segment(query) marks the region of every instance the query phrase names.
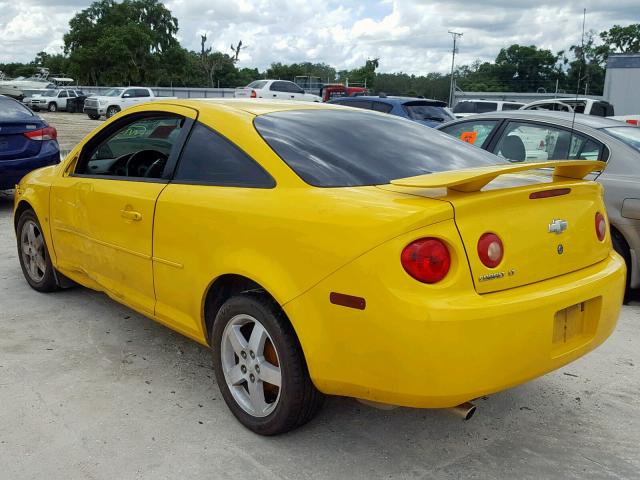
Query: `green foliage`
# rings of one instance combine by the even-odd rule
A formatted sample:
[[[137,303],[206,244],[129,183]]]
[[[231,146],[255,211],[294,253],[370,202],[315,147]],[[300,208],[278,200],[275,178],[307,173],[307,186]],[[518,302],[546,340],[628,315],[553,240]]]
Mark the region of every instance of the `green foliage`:
[[[332,83],[336,78],[336,70],[332,67],[323,63],[313,63],[309,62],[295,63],[287,65],[279,63],[272,63],[270,67],[265,71],[266,78],[280,79],[293,81],[296,76],[305,76],[318,77],[324,82]]]

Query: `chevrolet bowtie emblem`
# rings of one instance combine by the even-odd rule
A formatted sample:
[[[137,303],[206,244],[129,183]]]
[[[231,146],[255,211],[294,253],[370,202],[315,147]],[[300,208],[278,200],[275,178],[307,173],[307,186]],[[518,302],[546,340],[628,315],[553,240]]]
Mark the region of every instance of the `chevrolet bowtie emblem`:
[[[568,222],[564,220],[558,219],[554,219],[548,226],[548,231],[549,233],[553,233],[560,234],[567,230],[568,226]]]

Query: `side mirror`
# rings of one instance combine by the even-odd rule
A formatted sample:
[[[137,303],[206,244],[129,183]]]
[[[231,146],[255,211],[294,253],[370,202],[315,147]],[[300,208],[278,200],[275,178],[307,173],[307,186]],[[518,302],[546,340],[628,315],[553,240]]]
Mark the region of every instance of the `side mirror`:
[[[121,96],[124,98],[128,98],[131,97],[131,94],[127,93],[125,93]]]

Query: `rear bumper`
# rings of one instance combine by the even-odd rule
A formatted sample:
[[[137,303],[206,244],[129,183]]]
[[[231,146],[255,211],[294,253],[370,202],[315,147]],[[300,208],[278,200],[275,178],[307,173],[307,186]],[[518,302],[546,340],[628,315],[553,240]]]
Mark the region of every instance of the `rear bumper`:
[[[591,351],[609,337],[616,324],[623,298],[625,282],[625,266],[622,258],[613,252],[608,258],[587,268],[545,281],[496,293],[479,295],[474,292],[437,292],[431,297],[406,291],[396,282],[381,278],[370,265],[380,265],[375,258],[363,261],[359,259],[284,306],[301,341],[311,376],[317,387],[325,393],[359,398],[396,405],[433,408],[448,407],[514,386],[556,369]],[[574,336],[562,338],[563,320],[555,314],[574,305],[583,305],[585,310],[579,327],[573,322]],[[365,311],[329,304],[330,291],[342,292],[367,298]]]
[[[29,158],[10,160],[0,160],[0,190],[12,189],[26,174],[38,168],[56,164],[60,162],[60,156],[59,147],[56,141],[44,141],[39,156]]]

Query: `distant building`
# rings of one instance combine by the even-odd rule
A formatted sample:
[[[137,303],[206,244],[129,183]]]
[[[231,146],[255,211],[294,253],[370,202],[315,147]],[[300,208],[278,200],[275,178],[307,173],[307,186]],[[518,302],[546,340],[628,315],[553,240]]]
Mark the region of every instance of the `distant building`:
[[[612,54],[608,57],[604,87],[603,98],[614,105],[616,115],[621,115],[640,114],[640,53],[633,54]]]

